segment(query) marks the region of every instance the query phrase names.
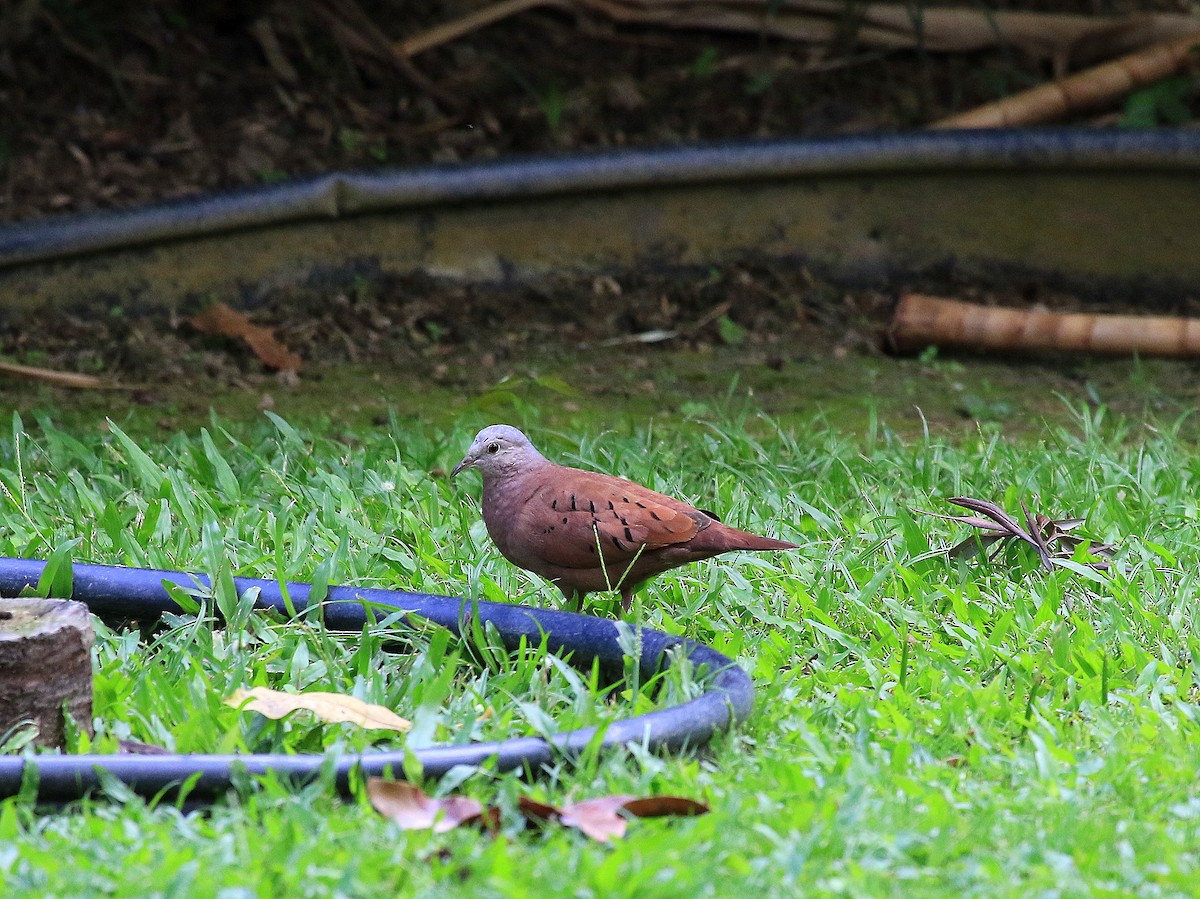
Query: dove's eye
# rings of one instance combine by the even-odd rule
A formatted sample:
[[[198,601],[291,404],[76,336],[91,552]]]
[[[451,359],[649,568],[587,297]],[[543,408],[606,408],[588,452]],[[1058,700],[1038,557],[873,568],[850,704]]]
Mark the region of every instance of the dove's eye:
[[[487,448],[487,452],[490,454],[495,454],[499,449],[499,443],[490,443]]]

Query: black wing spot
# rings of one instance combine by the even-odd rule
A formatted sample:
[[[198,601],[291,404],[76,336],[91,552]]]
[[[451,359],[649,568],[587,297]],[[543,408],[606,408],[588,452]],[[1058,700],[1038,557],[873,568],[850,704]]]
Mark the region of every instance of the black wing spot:
[[[626,518],[622,516],[618,516],[621,524],[625,526],[628,526],[628,522]]]
[[[660,521],[662,520],[652,509],[650,512],[651,517],[656,521]]]
[[[577,511],[576,502],[576,498],[573,493],[571,496],[571,511]]]
[[[594,514],[596,510],[595,508],[595,504],[594,502],[589,500],[589,511]]]
[[[699,511],[716,521],[721,522],[721,518],[717,515],[709,510],[703,509],[699,509]]]
[[[631,501],[626,497],[622,497],[622,502],[627,504]]]
[[[565,526],[569,521],[568,517],[564,516],[562,520],[562,522]]]
[[[635,505],[640,508],[645,509],[646,507],[643,503],[639,502],[635,502]]]
[[[617,549],[621,551],[622,547],[620,541],[617,537],[613,536],[611,539]]]
[[[557,499],[554,499],[551,504],[552,511],[553,510],[557,510]]]
[[[630,529],[631,528],[627,527],[623,530],[626,536],[626,540],[631,543],[633,542],[633,537]]]
[[[610,499],[608,502],[608,509],[610,510],[614,510],[615,508],[614,504]]]

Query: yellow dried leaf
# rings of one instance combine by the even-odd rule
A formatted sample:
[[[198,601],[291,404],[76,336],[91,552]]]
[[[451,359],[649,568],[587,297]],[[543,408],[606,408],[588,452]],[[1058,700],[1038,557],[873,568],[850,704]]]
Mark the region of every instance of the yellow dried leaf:
[[[382,729],[405,732],[411,729],[411,722],[382,706],[367,703],[355,697],[329,692],[312,692],[297,694],[273,690],[263,687],[256,687],[250,690],[237,690],[225,700],[225,704],[236,708],[257,712],[271,719],[280,719],[295,711],[304,710],[311,712],[320,720],[333,723],[351,723],[367,729]]]

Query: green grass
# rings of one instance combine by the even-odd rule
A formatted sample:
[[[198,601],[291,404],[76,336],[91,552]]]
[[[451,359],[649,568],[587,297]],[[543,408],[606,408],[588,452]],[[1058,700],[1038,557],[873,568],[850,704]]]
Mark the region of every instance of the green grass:
[[[464,792],[505,810],[502,835],[405,833],[375,815],[363,798],[339,801],[325,781],[297,791],[273,782],[247,784],[205,813],[128,797],[119,786],[65,811],[35,810],[23,799],[0,801],[0,882],[5,896],[705,895],[1191,895],[1200,876],[1200,746],[1196,574],[1200,566],[1200,460],[1182,421],[1120,422],[1086,410],[1008,441],[999,427],[965,438],[899,438],[874,419],[859,433],[813,421],[783,426],[759,415],[709,407],[703,419],[672,418],[645,429],[552,431],[522,420],[547,456],[627,476],[718,510],[728,522],[804,543],[795,553],[728,556],[662,577],[640,596],[644,623],[710,643],[744,663],[759,688],[751,720],[698,754],[660,757],[639,749],[566,761],[533,782],[487,770],[460,770],[430,790]],[[151,439],[18,421],[0,448],[0,554],[204,570],[218,587],[153,637],[99,630],[94,749],[109,752],[120,737],[159,743],[181,751],[318,751],[486,739],[580,726],[681,698],[691,687],[679,676],[664,695],[608,689],[551,661],[536,647],[510,659],[431,630],[407,636],[403,653],[382,652],[390,627],[337,636],[310,619],[287,622],[250,613],[227,579],[242,574],[557,603],[557,590],[509,566],[488,543],[477,512],[478,482],[440,477],[463,454],[477,422],[443,431],[392,424],[326,438],[266,419]],[[920,514],[959,493],[993,499],[1014,512],[1022,499],[1049,514],[1086,516],[1089,536],[1120,544],[1117,570],[1102,576],[1075,563],[1044,573],[1016,549],[984,564],[951,563],[929,553],[962,537],[962,527]],[[606,848],[567,830],[520,831],[514,805],[522,793],[553,801],[612,793],[680,793],[708,800],[713,814],[690,820],[634,822],[625,841]],[[342,690],[388,706],[417,723],[409,736],[382,736],[299,720],[267,722],[221,704],[234,687]],[[214,606],[233,624],[213,627]]]

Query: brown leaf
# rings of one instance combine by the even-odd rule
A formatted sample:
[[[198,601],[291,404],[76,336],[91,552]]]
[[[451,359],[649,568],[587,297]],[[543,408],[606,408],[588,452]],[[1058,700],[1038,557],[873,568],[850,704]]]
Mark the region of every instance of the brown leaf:
[[[541,822],[554,820],[560,817],[561,813],[557,807],[521,796],[519,800],[519,809],[527,820],[536,820]]]
[[[612,838],[625,836],[629,817],[695,816],[707,813],[709,809],[705,803],[683,797],[667,796],[636,797],[621,795],[615,795],[587,800],[565,806],[560,811],[560,820],[564,825],[574,827],[591,838],[603,842],[610,842]]]
[[[560,820],[564,825],[576,828],[589,837],[601,842],[610,842],[615,837],[623,837],[626,831],[628,822],[620,813],[626,803],[635,798],[631,796],[613,795],[583,801],[569,805],[561,809]]]
[[[461,796],[429,797],[417,786],[405,781],[396,781],[378,777],[368,777],[366,785],[367,793],[373,807],[380,814],[407,830],[432,830],[436,833],[446,832],[461,825],[480,824],[493,828],[499,821],[494,809],[485,810],[477,800]]]
[[[1043,523],[1038,521],[1022,500],[1021,505],[1025,516],[1028,529],[1028,538],[1037,551],[1041,564],[1050,571],[1053,566],[1050,560],[1051,552],[1042,529]]]
[[[301,362],[300,357],[286,348],[276,337],[271,329],[254,324],[243,314],[218,301],[185,320],[190,326],[200,331],[244,340],[260,360],[268,367],[285,371],[294,371],[299,369]]]
[[[994,503],[967,497],[955,497],[949,499],[948,502],[963,507],[992,519],[1012,536],[1018,537],[1036,546],[1034,539],[1010,516]]]
[[[1022,526],[997,505],[988,501],[965,497],[955,497],[947,501],[979,514],[974,516],[956,516],[925,512],[936,517],[965,524],[986,532],[982,534],[972,534],[945,551],[950,558],[970,558],[995,543],[1014,538],[1027,542],[1037,551],[1041,565],[1049,570],[1053,567],[1052,559],[1070,557],[1072,551],[1088,539],[1068,533],[1083,523],[1083,518],[1052,519],[1043,513],[1032,513],[1022,501],[1026,527]],[[1112,544],[1099,543],[1089,547],[1090,553],[1103,559],[1111,557],[1115,550]],[[1098,570],[1106,570],[1110,567],[1107,561],[1087,563]],[[1052,551],[1056,543],[1062,548],[1057,552]]]
[[[987,534],[983,535],[971,533],[968,537],[946,550],[947,557],[953,558],[970,559],[981,552],[986,552],[991,545],[1009,538],[1009,534]]]
[[[663,795],[632,799],[623,806],[624,810],[628,813],[641,818],[670,816],[681,817],[688,817],[706,814],[711,810],[706,803],[680,796]]]
[[[1010,536],[1008,529],[990,519],[974,516],[954,516],[920,510],[925,514],[945,520],[960,522],[979,529],[995,531],[1005,536]]]
[[[323,721],[335,723],[352,723],[367,729],[382,729],[405,732],[411,728],[411,722],[384,707],[368,703],[354,697],[336,693],[316,692],[296,694],[256,687],[250,690],[237,690],[225,700],[225,704],[240,709],[254,711],[273,719],[280,719],[297,710],[307,710]]]

